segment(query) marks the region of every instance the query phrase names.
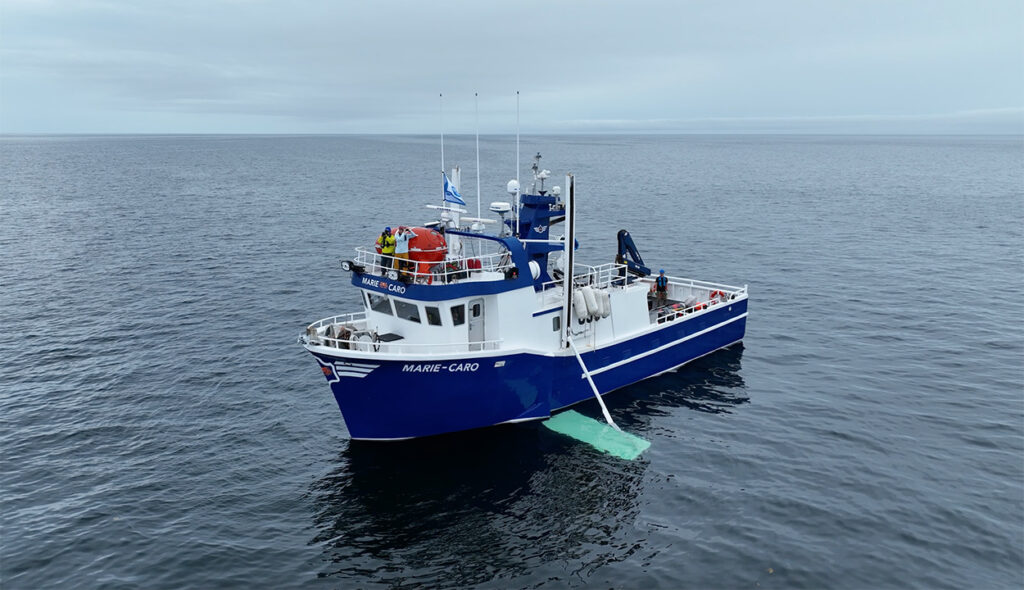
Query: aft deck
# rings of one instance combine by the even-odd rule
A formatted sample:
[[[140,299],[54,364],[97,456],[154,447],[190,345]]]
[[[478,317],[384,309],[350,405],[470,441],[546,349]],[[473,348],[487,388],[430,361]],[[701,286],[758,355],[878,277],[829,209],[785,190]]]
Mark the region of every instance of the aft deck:
[[[652,276],[644,278],[643,282],[649,285],[649,309],[652,323],[661,323],[674,320],[683,316],[708,310],[721,303],[736,300],[747,296],[747,286],[740,287],[685,278],[669,277],[666,299],[663,303],[658,301],[655,289],[655,280]]]

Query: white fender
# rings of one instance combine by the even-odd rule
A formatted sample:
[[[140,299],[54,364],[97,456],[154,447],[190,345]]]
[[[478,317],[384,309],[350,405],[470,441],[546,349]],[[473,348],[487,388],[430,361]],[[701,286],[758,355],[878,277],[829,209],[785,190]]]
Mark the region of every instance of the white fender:
[[[573,307],[577,318],[581,320],[586,319],[588,314],[584,295],[581,290],[576,290],[573,294]]]
[[[601,307],[600,313],[602,318],[608,318],[611,312],[610,294],[607,291],[603,290],[598,292],[599,298],[600,307]]]
[[[531,273],[531,277],[535,280],[539,278],[541,270],[539,263],[536,261],[531,260],[528,265]]]
[[[591,316],[598,316],[600,313],[600,309],[595,292],[590,286],[584,286],[581,290],[585,299],[587,310]]]

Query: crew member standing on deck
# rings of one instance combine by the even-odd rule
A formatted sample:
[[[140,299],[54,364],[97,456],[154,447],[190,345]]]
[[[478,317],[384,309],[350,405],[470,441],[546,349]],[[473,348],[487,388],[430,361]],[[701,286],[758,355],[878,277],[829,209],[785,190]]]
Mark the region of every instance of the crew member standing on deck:
[[[404,226],[400,226],[394,239],[395,243],[395,256],[397,260],[399,272],[404,272],[410,268],[409,255],[409,241],[417,235],[410,229]]]
[[[667,299],[667,291],[668,279],[663,268],[661,269],[655,282],[656,290],[656,298],[658,306],[665,306]]]
[[[394,267],[393,261],[396,247],[396,239],[392,236],[390,227],[386,227],[378,239],[376,243],[383,258],[381,265],[385,273],[387,269]]]

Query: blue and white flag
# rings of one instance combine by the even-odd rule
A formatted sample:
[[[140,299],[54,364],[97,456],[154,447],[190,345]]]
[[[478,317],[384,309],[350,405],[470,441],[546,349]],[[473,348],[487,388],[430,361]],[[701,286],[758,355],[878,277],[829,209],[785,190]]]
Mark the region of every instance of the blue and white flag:
[[[465,206],[466,204],[457,190],[448,178],[446,174],[442,170],[443,180],[444,202],[451,202],[456,204]]]

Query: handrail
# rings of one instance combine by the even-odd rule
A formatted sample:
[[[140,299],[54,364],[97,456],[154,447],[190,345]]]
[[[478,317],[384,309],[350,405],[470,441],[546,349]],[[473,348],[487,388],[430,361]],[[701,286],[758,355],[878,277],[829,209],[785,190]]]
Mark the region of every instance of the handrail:
[[[331,324],[337,324],[356,323],[360,321],[365,321],[367,315],[365,311],[363,312],[357,312],[329,317],[310,324],[307,328],[319,328]]]
[[[340,348],[368,352],[404,352],[415,353],[428,350],[432,352],[461,352],[498,349],[503,340],[488,340],[484,341],[443,343],[403,342],[398,341],[386,342],[378,340],[376,332],[365,329],[366,312],[355,312],[322,319],[308,325],[305,333],[300,338],[300,342],[310,344],[309,331],[316,330],[316,341],[311,343],[333,348]],[[328,337],[320,334],[320,329],[334,324],[348,325],[354,328],[352,337],[343,339]]]
[[[741,292],[724,292],[724,296],[719,298],[711,298],[707,300],[699,301],[686,308],[675,308],[667,307],[658,309],[658,315],[656,319],[656,323],[660,324],[668,321],[672,321],[684,315],[713,310],[717,305],[726,304],[734,300],[741,294],[745,294],[746,288],[742,288]]]
[[[575,283],[584,283],[595,288],[603,288],[611,286],[624,286],[627,266],[623,264],[609,263],[593,266],[575,263],[573,279]],[[564,284],[562,280],[551,280],[540,285],[541,291]]]
[[[351,350],[362,352],[369,352],[389,354],[397,353],[424,354],[428,352],[432,355],[438,353],[469,352],[487,350],[498,350],[503,340],[496,340],[448,343],[427,343],[387,342],[375,340],[371,336],[369,340],[357,338],[342,339],[319,337],[320,344],[327,347]]]
[[[436,280],[446,284],[464,279],[476,272],[504,272],[514,266],[509,251],[494,253],[450,258],[432,265],[430,272],[418,272],[421,262],[378,253],[373,248],[357,247],[355,263],[364,267],[366,272],[376,274],[394,270],[419,282],[431,283]],[[469,268],[469,261],[479,262],[479,268]],[[400,263],[408,266],[403,271],[399,267]]]
[[[701,289],[706,289],[710,291],[719,290],[728,292],[731,294],[747,294],[747,286],[742,287],[685,278],[673,277],[669,277],[669,285],[673,285]],[[651,284],[654,283],[654,277],[645,277],[640,281]]]

